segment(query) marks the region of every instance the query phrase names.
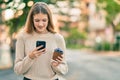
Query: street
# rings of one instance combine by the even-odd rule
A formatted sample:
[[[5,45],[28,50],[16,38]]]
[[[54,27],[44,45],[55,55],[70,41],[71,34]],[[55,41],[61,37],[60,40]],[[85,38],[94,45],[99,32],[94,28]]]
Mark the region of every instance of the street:
[[[78,50],[72,50],[68,49],[66,55],[66,59],[68,63],[69,71],[65,76],[66,79],[69,80],[119,80],[120,78],[120,62],[119,64],[120,60],[120,56],[107,56],[92,54],[88,51],[89,52],[86,52]],[[20,76],[16,75],[13,71],[13,69],[8,69],[6,70],[0,70],[0,80],[22,80],[22,76]]]

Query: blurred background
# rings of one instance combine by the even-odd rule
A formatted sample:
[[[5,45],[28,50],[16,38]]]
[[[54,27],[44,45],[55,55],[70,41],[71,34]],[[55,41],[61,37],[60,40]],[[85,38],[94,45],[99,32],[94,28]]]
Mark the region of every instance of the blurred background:
[[[85,51],[89,53],[90,51],[95,53],[102,52],[105,54],[108,52],[117,54],[115,53],[120,53],[120,5],[120,0],[0,0],[0,70],[4,70],[6,69],[13,68],[14,64],[15,46],[17,34],[24,26],[26,19],[26,18],[31,7],[35,2],[42,1],[48,3],[48,4],[52,11],[55,25],[55,29],[64,36],[66,43],[67,49],[70,50],[76,50]]]

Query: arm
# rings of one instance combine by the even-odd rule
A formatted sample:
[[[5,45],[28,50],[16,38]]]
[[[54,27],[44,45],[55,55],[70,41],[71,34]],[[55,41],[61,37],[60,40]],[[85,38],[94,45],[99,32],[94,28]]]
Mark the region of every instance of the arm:
[[[34,61],[35,60],[30,59],[29,56],[25,56],[25,45],[23,37],[23,33],[22,35],[19,35],[17,39],[16,46],[16,51],[15,62],[14,71],[18,74],[23,74],[29,70]]]
[[[61,63],[57,66],[54,66],[52,65],[53,70],[58,74],[66,74],[68,72],[68,68],[67,63],[65,59],[65,55],[66,51],[65,53],[66,50],[65,41],[63,37],[64,36],[62,36],[59,34],[55,34],[56,38],[56,42],[57,46],[58,47],[62,49],[64,53],[63,55],[63,59]]]

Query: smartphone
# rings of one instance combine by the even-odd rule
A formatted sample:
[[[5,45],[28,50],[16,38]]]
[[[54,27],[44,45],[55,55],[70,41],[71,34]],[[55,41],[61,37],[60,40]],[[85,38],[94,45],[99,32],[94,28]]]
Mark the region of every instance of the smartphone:
[[[42,45],[42,47],[37,50],[39,50],[44,49],[46,46],[46,42],[44,41],[36,41],[36,47],[38,47]]]

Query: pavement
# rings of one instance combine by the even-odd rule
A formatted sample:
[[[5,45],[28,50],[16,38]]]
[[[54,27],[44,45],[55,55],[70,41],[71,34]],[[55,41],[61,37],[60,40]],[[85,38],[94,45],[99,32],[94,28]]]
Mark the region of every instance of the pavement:
[[[120,55],[113,56],[103,55],[104,54],[100,55],[96,54],[92,52],[92,53],[88,51],[75,50],[67,49],[66,54],[66,59],[68,63],[69,71],[64,77],[68,80],[119,80],[120,78]],[[23,76],[19,76],[14,73],[13,68],[9,68],[11,69],[0,70],[0,80],[22,80]],[[12,57],[14,61],[14,54],[12,54]]]

